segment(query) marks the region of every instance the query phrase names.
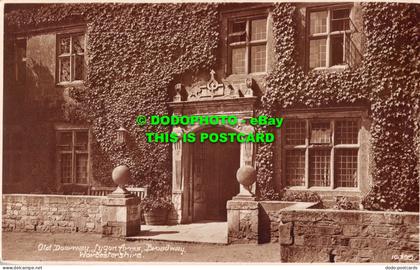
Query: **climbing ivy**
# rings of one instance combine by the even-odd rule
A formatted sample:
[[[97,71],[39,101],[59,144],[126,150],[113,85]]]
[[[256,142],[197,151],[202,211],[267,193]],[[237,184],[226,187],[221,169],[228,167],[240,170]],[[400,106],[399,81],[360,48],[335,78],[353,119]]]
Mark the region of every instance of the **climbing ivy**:
[[[262,98],[262,108],[261,113],[267,115],[279,115],[282,110],[289,108],[312,108],[328,106],[360,104],[365,104],[368,102],[367,95],[367,88],[363,81],[361,69],[348,69],[341,72],[330,72],[326,73],[316,72],[305,72],[302,66],[298,65],[298,51],[297,41],[298,39],[296,6],[290,3],[280,3],[275,5],[273,12],[273,34],[275,42],[275,47],[276,63],[273,70],[269,75],[267,79],[267,89],[265,94]],[[282,195],[275,191],[274,184],[274,154],[275,149],[274,145],[265,145],[258,148],[257,158],[258,178],[259,185],[264,187],[262,194],[263,199],[277,199]]]
[[[364,25],[368,42],[367,47],[365,76],[370,78],[370,94],[373,124],[371,128],[373,157],[374,165],[373,175],[375,183],[371,191],[364,199],[364,205],[370,209],[381,210],[385,209],[419,211],[419,177],[418,158],[419,152],[415,150],[419,143],[418,123],[418,108],[420,103],[418,54],[420,47],[418,35],[418,16],[415,5],[367,3],[364,6],[365,17]]]
[[[43,26],[84,21],[87,23],[87,45],[88,65],[87,78],[84,87],[70,87],[70,96],[77,102],[77,106],[67,106],[67,120],[73,122],[89,123],[94,139],[92,143],[92,159],[94,178],[102,182],[109,182],[111,169],[117,165],[124,164],[130,167],[134,184],[149,186],[151,192],[158,196],[164,196],[170,194],[171,169],[170,144],[146,144],[145,132],[168,132],[169,128],[162,126],[136,126],[135,119],[137,115],[169,115],[166,103],[169,99],[171,84],[184,73],[196,74],[200,71],[209,69],[215,64],[215,52],[218,42],[219,31],[217,5],[213,4],[76,4],[67,5],[56,4],[52,5],[42,5],[34,9],[24,9],[9,12],[6,17],[8,30],[25,29]],[[116,144],[116,131],[121,126],[125,127],[129,133],[127,145]]]

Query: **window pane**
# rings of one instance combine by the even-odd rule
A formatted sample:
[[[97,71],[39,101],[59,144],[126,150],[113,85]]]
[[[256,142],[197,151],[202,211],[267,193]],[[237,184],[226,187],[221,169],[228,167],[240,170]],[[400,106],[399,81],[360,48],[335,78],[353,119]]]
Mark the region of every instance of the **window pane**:
[[[246,31],[246,22],[244,21],[240,22],[233,22],[232,25],[232,33],[234,33]]]
[[[265,40],[266,38],[266,34],[267,20],[265,19],[259,19],[257,20],[253,20],[251,23],[251,40]]]
[[[66,54],[70,53],[70,37],[62,37],[59,42],[59,54]]]
[[[344,41],[343,35],[338,35],[340,36],[331,36],[331,65],[340,65],[345,63],[344,61],[343,54],[344,50],[343,49],[343,39]]]
[[[60,82],[70,81],[70,57],[61,57],[59,58],[60,72],[59,76],[60,78]]]
[[[330,150],[322,150],[316,149],[314,150],[310,150],[310,154],[309,175],[309,182],[310,186],[330,186]]]
[[[59,132],[58,135],[58,145],[60,149],[60,150],[64,150],[71,151],[72,145],[72,132]]]
[[[357,144],[358,142],[358,125],[357,120],[343,120],[341,121],[336,121],[335,130],[335,143],[338,144]]]
[[[337,149],[335,153],[335,169],[334,167],[335,175],[335,183],[337,187],[357,187],[357,155],[358,149]]]
[[[73,53],[84,53],[84,35],[79,35],[77,36],[73,36],[72,40],[73,44]]]
[[[311,134],[310,143],[313,144],[329,144],[331,141],[331,131],[330,122],[314,122],[312,123],[311,124]]]
[[[305,150],[292,150],[286,152],[286,180],[288,185],[291,186],[304,186],[305,184]]]
[[[62,153],[61,156],[61,179],[62,183],[71,183],[72,167],[72,157],[71,153]]]
[[[338,31],[349,30],[350,28],[350,17],[349,19],[350,13],[350,9],[342,9],[338,10],[333,10],[332,12],[331,25],[331,31]]]
[[[246,52],[245,48],[233,48],[232,51],[232,73],[235,74],[244,74],[245,72],[245,52]]]
[[[344,62],[350,66],[354,67],[355,66],[361,62],[361,55],[358,49],[355,45],[355,43],[351,41],[351,34],[346,32],[345,37],[344,48]]]
[[[83,80],[84,78],[84,71],[85,73],[84,64],[84,56],[82,55],[76,55],[74,59],[75,63],[75,76],[74,80]]]
[[[317,39],[313,40],[310,40],[310,68],[322,67],[326,67],[326,39]]]
[[[87,167],[88,155],[86,154],[77,154],[76,157],[76,183],[87,183]]]
[[[88,132],[82,131],[84,132],[76,132],[76,139],[75,137],[76,143],[76,150],[87,150],[88,140]]]
[[[246,41],[246,22],[244,21],[242,22],[233,22],[231,31],[229,34],[229,43],[242,42]]]
[[[310,34],[325,33],[327,32],[327,11],[320,11],[318,12],[311,12],[310,15]]]
[[[255,46],[251,47],[251,72],[265,72],[266,58],[266,47],[265,45],[261,45],[259,46]]]
[[[286,120],[285,125],[286,137],[285,135],[287,145],[305,145],[306,129],[306,122],[304,121],[287,121]]]

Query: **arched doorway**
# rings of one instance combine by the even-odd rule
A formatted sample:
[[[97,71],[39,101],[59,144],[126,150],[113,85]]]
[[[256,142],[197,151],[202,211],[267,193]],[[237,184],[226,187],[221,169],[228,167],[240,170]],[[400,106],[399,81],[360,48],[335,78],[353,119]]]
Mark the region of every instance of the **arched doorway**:
[[[240,165],[240,144],[236,142],[222,143],[212,143],[207,141],[202,143],[197,142],[193,144],[191,153],[192,157],[192,198],[191,202],[192,216],[193,221],[212,220],[227,220],[226,202],[239,193],[239,185],[236,179],[236,172]],[[201,132],[213,133],[232,132],[231,130],[223,127],[215,127],[203,130],[197,133],[197,138],[199,138]]]

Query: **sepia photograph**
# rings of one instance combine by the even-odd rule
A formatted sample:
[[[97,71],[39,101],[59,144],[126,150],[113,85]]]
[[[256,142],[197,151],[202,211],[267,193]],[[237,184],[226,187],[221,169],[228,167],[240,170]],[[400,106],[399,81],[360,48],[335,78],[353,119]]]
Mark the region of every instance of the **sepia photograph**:
[[[420,106],[420,2],[268,1],[165,2],[119,1],[5,1],[1,3],[2,43],[1,98],[1,176],[2,210],[1,259],[2,269],[23,270],[59,269],[57,265],[133,264],[131,269],[152,264],[205,264],[276,265],[285,269],[348,266],[392,270],[419,270]]]

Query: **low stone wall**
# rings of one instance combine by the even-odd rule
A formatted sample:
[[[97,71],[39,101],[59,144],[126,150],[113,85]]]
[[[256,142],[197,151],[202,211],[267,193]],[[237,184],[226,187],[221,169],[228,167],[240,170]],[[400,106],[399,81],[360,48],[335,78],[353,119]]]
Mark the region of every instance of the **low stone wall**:
[[[274,243],[279,241],[279,226],[281,214],[283,211],[287,211],[295,209],[305,209],[317,206],[319,202],[300,202],[278,201],[260,201],[259,218],[259,243],[266,243],[270,242]]]
[[[103,197],[93,196],[53,195],[13,194],[2,195],[2,225],[3,231],[18,231],[55,232],[81,232],[102,233],[101,221],[103,208],[102,204]]]
[[[270,201],[258,201],[236,200],[227,201],[228,241],[230,243],[257,243],[278,242],[279,238],[278,224],[279,224],[282,211],[297,209],[305,209],[316,205],[319,203],[307,202]]]
[[[402,262],[411,263],[419,261],[419,213],[397,212],[355,211],[331,210],[307,209],[305,210],[285,211],[281,212],[279,229],[281,262]]]

